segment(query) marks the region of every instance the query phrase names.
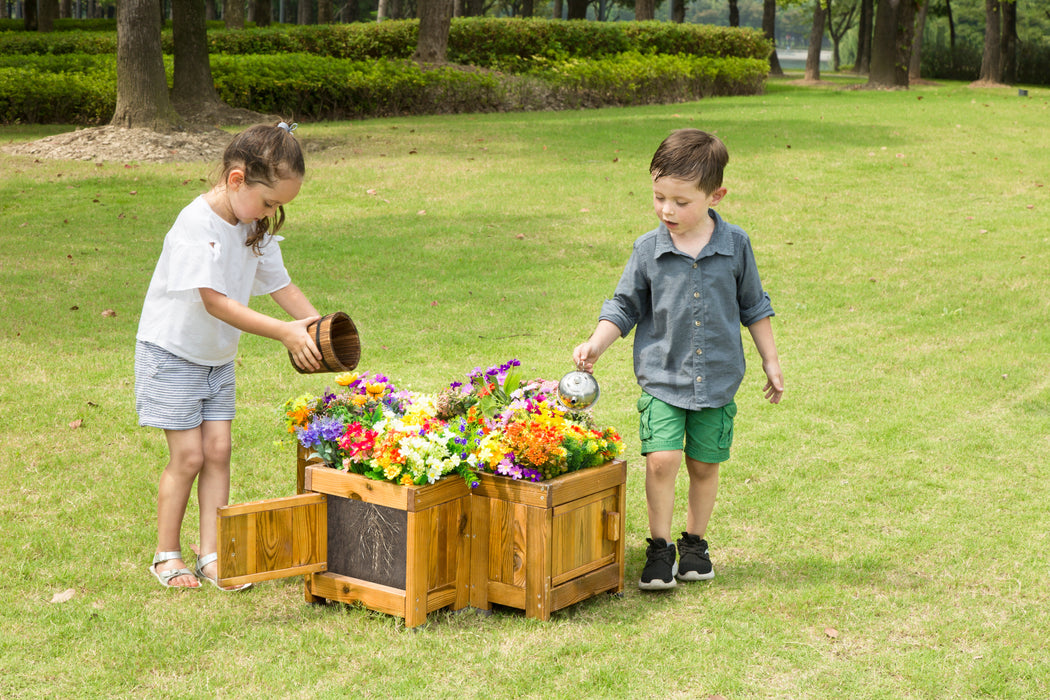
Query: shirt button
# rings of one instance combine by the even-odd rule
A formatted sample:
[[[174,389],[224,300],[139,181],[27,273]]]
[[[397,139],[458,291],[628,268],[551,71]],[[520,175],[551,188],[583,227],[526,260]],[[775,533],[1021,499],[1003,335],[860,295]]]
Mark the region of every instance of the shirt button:
[[[702,349],[697,349],[696,352],[697,355],[702,355],[703,352]]]
[[[694,298],[698,298],[700,297],[700,293],[698,292],[694,292]]]
[[[694,262],[692,266],[694,269],[698,267],[697,263]]]
[[[698,381],[696,382],[702,382],[703,379],[702,376],[698,376],[696,380]]]
[[[701,321],[697,320],[696,322],[695,320],[695,326],[699,326],[698,327],[702,325]]]

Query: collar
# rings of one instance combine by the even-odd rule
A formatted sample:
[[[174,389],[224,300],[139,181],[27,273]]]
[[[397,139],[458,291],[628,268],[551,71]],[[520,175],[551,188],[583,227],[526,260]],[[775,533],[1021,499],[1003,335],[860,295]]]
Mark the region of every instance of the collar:
[[[698,258],[702,258],[711,255],[719,254],[732,257],[734,253],[734,239],[729,230],[729,225],[713,208],[709,208],[708,214],[714,220],[715,226],[710,239]],[[670,233],[665,224],[661,222],[657,230],[654,254],[657,258],[665,254],[672,254],[685,255],[674,246]]]

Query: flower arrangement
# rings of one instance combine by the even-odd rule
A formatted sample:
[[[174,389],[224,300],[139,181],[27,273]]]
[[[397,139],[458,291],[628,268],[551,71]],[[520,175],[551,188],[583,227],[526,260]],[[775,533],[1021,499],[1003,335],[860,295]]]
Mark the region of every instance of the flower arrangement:
[[[612,427],[598,427],[589,412],[570,411],[557,400],[557,380],[523,380],[518,359],[486,369],[476,368],[467,374],[466,382],[454,381],[436,396],[401,391],[384,374],[347,373],[336,376],[337,389],[317,397],[301,396],[287,401],[283,407],[285,425],[302,446],[316,454],[327,466],[405,485],[431,483],[454,472],[475,486],[479,470],[516,479],[538,481],[605,463],[622,452],[622,439]]]

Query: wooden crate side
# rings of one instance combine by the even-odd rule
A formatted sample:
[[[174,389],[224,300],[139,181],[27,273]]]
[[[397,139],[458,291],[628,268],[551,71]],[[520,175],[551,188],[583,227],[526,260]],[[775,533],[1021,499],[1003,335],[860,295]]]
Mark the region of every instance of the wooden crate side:
[[[306,466],[306,490],[403,510],[408,510],[411,489],[393,483],[369,479],[361,475],[344,472],[323,466]]]
[[[614,563],[586,575],[575,578],[559,586],[552,588],[551,595],[551,608],[556,611],[603,592],[616,592],[622,589],[622,577],[619,572],[619,566]]]
[[[617,488],[610,488],[557,508],[553,509],[551,545],[552,549],[552,577],[556,580],[562,580],[563,575],[573,571],[579,575],[611,561],[616,552],[617,541],[607,538],[606,514],[617,510],[619,501]]]
[[[525,584],[526,594],[525,608],[526,616],[543,620],[548,620],[552,611],[550,595],[551,583],[551,541],[552,511],[548,508],[528,508],[526,514],[526,526],[528,534],[526,542],[526,560],[528,564],[525,568],[526,580]]]
[[[372,610],[405,618],[405,591],[338,574],[327,572],[309,576],[307,583],[307,587],[312,597],[346,603],[359,603]]]
[[[478,485],[474,490],[474,494],[496,499],[539,507],[547,507],[549,500],[550,482],[531,482],[516,480],[502,476],[490,474],[479,474]]]
[[[223,585],[233,585],[322,571],[326,567],[324,541],[326,514],[326,498],[319,494],[307,494],[298,496],[219,508],[217,513],[219,578]]]
[[[547,482],[550,489],[548,504],[552,507],[571,502],[595,492],[626,482],[626,463],[622,460],[614,460],[604,465],[578,471],[558,477]]]

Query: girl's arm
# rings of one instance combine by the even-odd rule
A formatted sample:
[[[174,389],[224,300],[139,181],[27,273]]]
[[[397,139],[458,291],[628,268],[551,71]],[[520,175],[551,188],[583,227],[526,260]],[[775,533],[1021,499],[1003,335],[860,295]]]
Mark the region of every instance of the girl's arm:
[[[298,320],[321,316],[305,295],[293,282],[286,286],[270,295],[273,300],[287,313],[293,318]]]
[[[296,287],[300,301],[295,301],[295,292],[288,293],[291,300],[278,301],[279,305],[294,316],[309,311],[313,311],[313,316],[301,316],[293,321],[285,322],[256,311],[210,288],[200,288],[199,292],[208,313],[242,331],[280,341],[289,351],[300,368],[316,370],[320,369],[321,354],[306,329],[309,324],[317,320],[319,315]],[[270,296],[275,298],[289,288],[286,287]],[[289,302],[291,309],[284,304]]]
[[[763,370],[767,377],[767,382],[763,390],[766,398],[773,404],[780,403],[784,390],[784,381],[772,330],[770,318],[768,316],[747,327],[762,359]]]

